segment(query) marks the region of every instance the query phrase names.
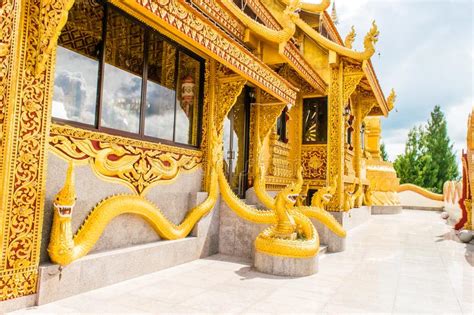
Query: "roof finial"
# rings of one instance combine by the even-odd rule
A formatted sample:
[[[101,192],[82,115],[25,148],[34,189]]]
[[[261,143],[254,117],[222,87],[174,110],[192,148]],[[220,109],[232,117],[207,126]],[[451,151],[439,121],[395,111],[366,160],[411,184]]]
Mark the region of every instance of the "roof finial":
[[[334,0],[331,13],[331,18],[334,24],[339,24],[339,23],[336,10],[336,5],[335,7],[336,3],[335,0]]]

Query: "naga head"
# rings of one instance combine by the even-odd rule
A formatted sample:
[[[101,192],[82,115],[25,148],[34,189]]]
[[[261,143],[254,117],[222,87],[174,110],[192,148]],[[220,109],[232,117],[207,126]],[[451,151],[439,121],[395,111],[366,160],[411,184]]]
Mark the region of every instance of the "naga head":
[[[288,2],[287,0],[287,5],[283,13],[284,13],[285,16],[287,16],[293,21],[299,18],[299,12],[301,9],[301,4],[300,0],[289,0]]]
[[[300,165],[297,170],[297,180],[288,185],[282,190],[278,194],[276,198],[276,203],[279,204],[287,209],[292,208],[295,204],[300,193],[302,189],[303,184],[302,169]]]
[[[372,23],[372,27],[366,35],[364,39],[364,47],[366,51],[371,50],[373,50],[375,53],[375,44],[378,40],[379,32],[376,24],[374,20]]]
[[[347,48],[352,49],[352,45],[354,41],[356,36],[355,28],[353,25],[351,28],[351,32],[347,34],[347,35],[344,41],[344,44]]]
[[[387,103],[389,111],[391,111],[394,107],[396,99],[396,94],[394,89],[392,88],[391,92],[387,99]]]
[[[74,164],[70,160],[67,172],[65,183],[63,187],[57,194],[53,203],[55,208],[57,211],[60,217],[64,217],[71,218],[73,208],[75,204],[76,198],[75,188],[74,183]]]

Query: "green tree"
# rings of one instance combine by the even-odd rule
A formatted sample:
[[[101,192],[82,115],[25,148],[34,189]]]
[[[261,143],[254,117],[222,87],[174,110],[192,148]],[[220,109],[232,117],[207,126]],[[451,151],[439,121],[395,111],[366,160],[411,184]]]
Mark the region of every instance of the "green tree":
[[[438,193],[442,192],[442,188],[445,181],[454,179],[459,176],[455,153],[453,151],[453,145],[448,135],[446,118],[439,105],[437,105],[431,113],[426,129],[426,150],[432,158],[431,162],[425,178],[425,186],[432,188]]]
[[[394,162],[394,166],[401,183],[412,183],[438,193],[442,192],[443,183],[448,180],[453,180],[459,176],[453,146],[447,132],[447,125],[445,117],[438,104],[431,113],[426,127],[416,126],[410,130],[406,144],[404,154],[398,156]]]
[[[394,163],[394,167],[396,171],[401,183],[410,183],[422,186],[424,187],[422,175],[423,165],[426,160],[421,158],[425,155],[423,148],[423,144],[425,135],[424,131],[421,127],[417,126],[411,129],[408,134],[408,139],[405,145],[405,152],[397,157]]]
[[[386,149],[385,144],[382,142],[380,146],[380,154],[383,161],[388,161],[388,155]]]

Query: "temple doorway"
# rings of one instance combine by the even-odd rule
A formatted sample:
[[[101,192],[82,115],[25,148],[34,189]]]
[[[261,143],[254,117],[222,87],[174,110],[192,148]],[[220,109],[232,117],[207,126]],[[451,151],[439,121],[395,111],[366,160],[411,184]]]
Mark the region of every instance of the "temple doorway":
[[[248,170],[250,115],[250,106],[253,101],[253,88],[245,86],[233,107],[227,116],[224,122],[224,167],[227,179],[232,189],[239,197],[243,198],[248,187]]]

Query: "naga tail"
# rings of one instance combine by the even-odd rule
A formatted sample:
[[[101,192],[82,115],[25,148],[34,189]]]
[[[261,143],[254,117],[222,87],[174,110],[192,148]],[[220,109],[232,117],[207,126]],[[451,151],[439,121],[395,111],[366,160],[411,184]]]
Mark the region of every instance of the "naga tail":
[[[301,207],[295,208],[300,211],[307,216],[315,219],[319,221],[329,228],[331,231],[340,237],[346,237],[346,232],[340,224],[331,214],[326,211],[319,208],[313,207],[308,207],[304,206],[306,207]]]

